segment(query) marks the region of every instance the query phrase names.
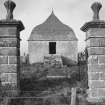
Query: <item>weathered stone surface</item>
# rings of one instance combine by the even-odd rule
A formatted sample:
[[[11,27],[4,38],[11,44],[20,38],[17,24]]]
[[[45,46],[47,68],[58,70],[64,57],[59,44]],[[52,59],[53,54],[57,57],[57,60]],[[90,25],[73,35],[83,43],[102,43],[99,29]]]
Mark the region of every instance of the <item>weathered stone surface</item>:
[[[101,72],[103,73],[100,73],[100,80],[105,80],[105,73]]]
[[[18,93],[17,84],[15,83],[8,83],[10,84],[3,82],[2,83],[2,89],[5,90],[5,96],[12,97],[18,95]]]
[[[105,55],[105,47],[89,47],[88,50],[88,54],[91,55]]]
[[[105,38],[91,38],[87,40],[86,43],[87,47],[105,47]]]
[[[88,96],[88,101],[91,102],[102,102],[102,98],[103,100],[105,97],[105,89],[103,88],[95,88],[93,89],[89,89]]]
[[[8,57],[6,56],[0,56],[0,64],[8,64]]]
[[[4,84],[13,84],[17,83],[17,73],[2,73],[1,76],[1,83]]]
[[[98,64],[98,55],[92,55],[88,57],[88,64]]]
[[[105,89],[103,88],[99,89],[98,90],[98,96],[101,97],[105,98]]]
[[[17,47],[17,42],[15,41],[0,41],[0,47]]]
[[[13,90],[12,89],[10,90],[5,91],[5,96],[8,97],[14,97],[18,96],[18,90],[17,89]]]
[[[105,88],[105,81],[99,80],[91,80],[90,84],[90,88],[94,88],[92,89],[97,88]],[[90,81],[90,80],[89,79],[89,81]]]
[[[88,76],[89,80],[99,80],[100,74],[101,73],[95,72],[88,72]]]
[[[8,57],[9,61],[9,64],[17,64],[17,56],[10,56]]]
[[[0,27],[0,36],[16,36],[17,34],[17,27]]]
[[[8,38],[0,38],[0,47],[18,47],[19,49],[20,45],[20,39],[14,38],[10,38],[12,37]]]
[[[99,54],[98,59],[99,64],[105,64],[105,55],[100,55]]]
[[[2,88],[5,90],[13,90],[17,89],[17,83],[12,83],[10,84],[2,84],[2,85],[1,89]]]
[[[89,92],[88,93],[89,97],[98,97],[98,90],[96,89],[89,89]]]
[[[18,96],[18,92],[16,88],[15,90],[9,90],[5,91],[5,97],[14,97]],[[4,105],[4,104],[3,103],[3,105]]]
[[[13,41],[16,41],[17,43],[17,38],[13,38],[9,37],[10,38],[2,38],[4,37],[0,38],[0,42],[3,41],[11,41],[9,42]]]
[[[88,58],[88,64],[105,64],[105,55],[90,55]]]
[[[4,64],[0,65],[0,73],[16,73],[17,71],[17,65],[13,64],[15,65],[11,65],[5,64],[3,65]]]
[[[53,55],[49,54],[49,41],[29,41],[29,45],[28,43],[29,47],[29,59],[31,64],[37,62],[43,62],[44,58],[44,56],[51,56]],[[77,49],[78,51],[77,46],[77,42],[75,41],[55,41],[56,43],[56,54],[54,55],[62,56],[73,61],[77,62],[77,51],[78,53]]]
[[[91,28],[87,31],[86,35],[86,39],[93,37],[95,38],[100,37],[105,37],[105,29],[103,28]]]
[[[91,72],[105,72],[105,64],[88,64],[88,71]]]
[[[4,56],[8,56],[6,55],[11,56],[16,56],[17,54],[17,48],[15,47],[0,47],[0,55]]]

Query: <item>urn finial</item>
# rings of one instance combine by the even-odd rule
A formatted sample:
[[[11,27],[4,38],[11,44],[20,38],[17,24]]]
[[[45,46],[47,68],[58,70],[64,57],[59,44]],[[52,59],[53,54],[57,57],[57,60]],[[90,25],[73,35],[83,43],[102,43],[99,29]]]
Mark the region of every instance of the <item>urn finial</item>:
[[[13,11],[16,6],[16,5],[13,1],[9,0],[8,0],[4,3],[4,7],[5,6],[7,11],[6,20],[13,20]]]
[[[96,3],[93,3],[91,7],[93,11],[94,15],[93,16],[93,20],[99,20],[99,12],[102,6],[103,5],[99,2],[94,2]]]

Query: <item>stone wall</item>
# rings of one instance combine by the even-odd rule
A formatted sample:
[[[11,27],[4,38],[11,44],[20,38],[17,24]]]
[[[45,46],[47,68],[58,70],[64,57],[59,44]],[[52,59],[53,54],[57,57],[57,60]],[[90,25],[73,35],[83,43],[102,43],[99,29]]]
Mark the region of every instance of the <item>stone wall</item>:
[[[49,41],[30,41],[29,44],[28,48],[29,50],[29,57],[30,63],[43,62],[44,56],[49,56]],[[63,56],[68,58],[74,61],[77,61],[77,51],[78,53],[77,49],[78,51],[77,46],[77,41],[55,41],[56,43],[56,55]]]

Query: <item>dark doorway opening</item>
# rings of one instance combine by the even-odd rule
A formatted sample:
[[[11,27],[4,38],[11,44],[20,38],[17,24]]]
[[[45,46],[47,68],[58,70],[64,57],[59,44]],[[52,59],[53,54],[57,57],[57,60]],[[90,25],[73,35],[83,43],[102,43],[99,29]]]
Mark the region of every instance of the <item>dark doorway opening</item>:
[[[56,42],[49,42],[49,54],[56,54]]]

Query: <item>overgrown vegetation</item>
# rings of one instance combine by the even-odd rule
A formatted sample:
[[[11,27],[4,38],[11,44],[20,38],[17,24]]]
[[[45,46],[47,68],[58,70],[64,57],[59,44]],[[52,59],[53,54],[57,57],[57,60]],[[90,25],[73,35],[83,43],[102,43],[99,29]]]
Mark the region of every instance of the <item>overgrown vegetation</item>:
[[[87,70],[86,61],[85,63],[81,62],[83,63],[78,63],[78,65],[73,64],[75,65],[63,66],[59,65],[47,66],[46,65],[42,63],[30,64],[22,64],[21,66],[20,85],[21,93],[19,97],[37,97],[33,99],[28,99],[29,103],[29,104],[34,103],[39,105],[46,104],[50,105],[51,104],[70,104],[71,100],[71,89],[72,87],[76,87],[78,88],[78,92],[77,93],[78,97],[77,101],[79,100],[78,104],[76,105],[80,105],[86,98],[86,94],[85,90],[87,89]],[[20,98],[19,100],[17,99],[10,101],[14,104],[12,105],[25,105],[23,104],[27,103],[27,99],[22,98],[24,99],[21,100]],[[55,78],[51,78],[54,76],[55,76]],[[23,100],[25,101],[22,101]]]
[[[21,88],[21,96],[26,96],[30,97],[31,96],[37,97],[39,98],[40,96],[43,101],[41,102],[44,104],[70,104],[71,100],[71,88],[74,87],[78,87],[78,94],[80,97],[80,94],[86,94],[85,92],[83,93],[84,89],[88,88],[86,83],[87,79],[86,76],[87,78],[86,64],[81,64],[81,67],[80,65],[64,66],[56,65],[58,66],[47,66],[41,63],[36,63],[38,64],[26,65],[22,65],[21,76],[21,80],[20,84]],[[64,78],[46,78],[49,76],[64,76]]]

